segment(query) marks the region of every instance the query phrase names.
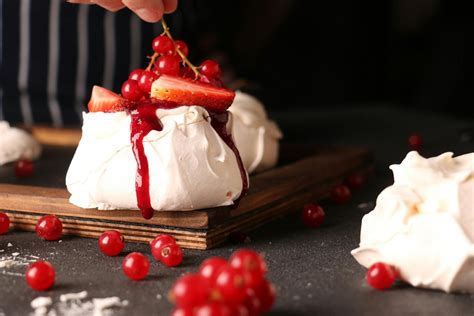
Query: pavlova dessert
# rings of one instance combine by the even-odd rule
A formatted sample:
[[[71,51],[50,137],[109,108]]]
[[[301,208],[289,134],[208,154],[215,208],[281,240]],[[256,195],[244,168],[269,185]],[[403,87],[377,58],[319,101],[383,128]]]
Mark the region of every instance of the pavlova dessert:
[[[237,90],[234,101],[229,109],[233,116],[232,133],[246,169],[250,173],[263,171],[271,168],[275,166],[278,160],[279,154],[279,142],[282,137],[282,133],[277,124],[273,121],[268,119],[267,114],[263,105],[260,101],[251,95]]]
[[[27,132],[21,129],[10,126],[8,122],[4,121],[0,121],[0,166],[1,166],[7,163],[17,161],[21,159],[34,160],[38,158],[41,154],[41,145]]]
[[[362,221],[360,246],[351,253],[359,263],[367,268],[380,261],[393,266],[402,280],[416,287],[438,289],[447,292],[474,292],[474,153],[455,157],[449,152],[436,157],[425,159],[416,152],[410,152],[400,165],[391,166],[394,176],[394,184],[385,189],[378,197],[375,209],[364,217]]]
[[[251,170],[264,169],[275,164],[278,152],[278,139],[282,136],[274,123],[269,122],[262,106],[254,101],[254,109],[241,100],[250,97],[242,95],[234,101],[235,93],[225,87],[220,78],[221,73],[219,65],[211,60],[206,60],[197,68],[187,59],[188,49],[184,41],[174,41],[163,21],[165,32],[153,40],[154,53],[147,68],[134,70],[122,86],[121,96],[101,87],[95,86],[88,106],[89,112],[83,114],[83,134],[66,176],[66,185],[71,194],[70,202],[82,208],[115,209],[140,209],[144,218],[151,218],[155,210],[181,211],[237,204],[249,187],[248,175],[239,151],[244,148],[245,165]],[[242,141],[242,147],[234,143],[233,132],[237,132],[237,139]],[[236,121],[228,110],[233,103]],[[256,138],[251,140],[257,146],[252,146],[248,137]]]

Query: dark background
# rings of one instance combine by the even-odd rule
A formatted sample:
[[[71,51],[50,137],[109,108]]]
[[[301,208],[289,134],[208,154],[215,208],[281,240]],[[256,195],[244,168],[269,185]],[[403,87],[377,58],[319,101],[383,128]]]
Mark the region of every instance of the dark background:
[[[230,76],[248,78],[247,88],[262,98],[271,109],[289,109],[300,107],[315,107],[319,105],[350,106],[371,103],[389,103],[412,108],[417,107],[459,115],[473,115],[474,61],[474,1],[410,0],[374,1],[299,1],[295,0],[225,1],[214,0],[210,1],[181,1],[178,15],[182,14],[186,31],[183,35],[200,54],[190,56],[199,59],[211,55],[222,61]],[[192,18],[187,18],[188,12],[193,12]]]

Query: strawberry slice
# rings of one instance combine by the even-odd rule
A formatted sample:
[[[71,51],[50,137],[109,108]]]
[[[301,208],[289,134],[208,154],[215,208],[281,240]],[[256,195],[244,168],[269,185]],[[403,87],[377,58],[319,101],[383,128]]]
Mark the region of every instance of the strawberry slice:
[[[98,86],[94,86],[92,92],[91,98],[88,105],[89,112],[116,112],[124,110],[126,105],[126,100],[117,94],[102,87]]]
[[[232,103],[235,96],[235,92],[224,88],[215,87],[209,84],[199,82],[190,79],[166,75],[163,75],[153,83],[151,91],[151,96],[159,100],[170,101],[183,105],[194,105],[201,106],[209,110],[217,112],[224,112]]]

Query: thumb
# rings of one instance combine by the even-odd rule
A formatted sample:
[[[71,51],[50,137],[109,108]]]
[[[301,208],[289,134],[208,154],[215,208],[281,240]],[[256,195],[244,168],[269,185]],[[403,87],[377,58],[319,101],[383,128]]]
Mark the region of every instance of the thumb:
[[[147,22],[156,22],[160,20],[163,14],[164,10],[163,1],[161,0],[122,0],[122,3],[126,6],[136,14],[142,19]]]

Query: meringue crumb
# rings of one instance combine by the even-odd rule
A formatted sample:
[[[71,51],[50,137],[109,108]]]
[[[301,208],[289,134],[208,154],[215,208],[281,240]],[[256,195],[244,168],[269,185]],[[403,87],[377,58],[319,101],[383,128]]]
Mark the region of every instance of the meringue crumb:
[[[73,293],[69,293],[60,295],[60,301],[62,302],[66,302],[70,300],[79,300],[84,299],[88,296],[88,292],[86,291],[81,291],[83,292]]]

